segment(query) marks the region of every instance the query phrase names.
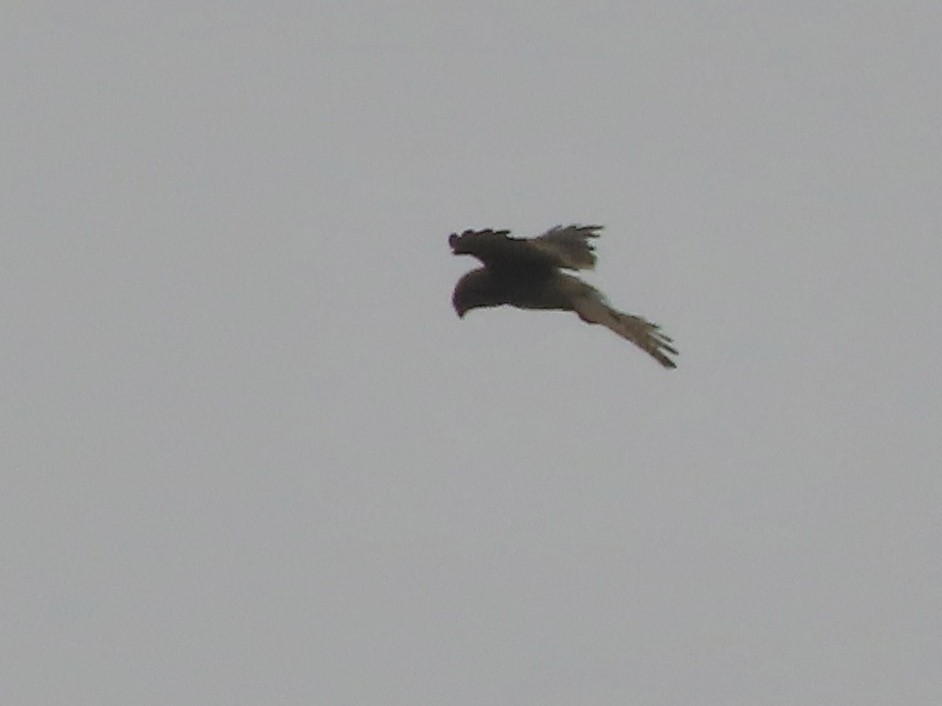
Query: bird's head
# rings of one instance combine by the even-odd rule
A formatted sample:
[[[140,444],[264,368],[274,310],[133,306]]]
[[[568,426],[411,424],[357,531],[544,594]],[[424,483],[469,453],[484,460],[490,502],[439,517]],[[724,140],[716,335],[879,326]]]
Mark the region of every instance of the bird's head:
[[[453,292],[452,303],[457,314],[461,319],[471,309],[490,306],[496,306],[499,302],[495,301],[494,290],[490,275],[484,268],[467,273],[459,280]]]
[[[469,309],[464,302],[460,300],[457,296],[453,296],[452,302],[456,312],[459,318],[463,318]]]

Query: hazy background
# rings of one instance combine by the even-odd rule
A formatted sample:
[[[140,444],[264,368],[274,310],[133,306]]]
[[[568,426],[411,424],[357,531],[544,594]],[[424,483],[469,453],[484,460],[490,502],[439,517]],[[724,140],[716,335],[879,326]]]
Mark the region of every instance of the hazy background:
[[[942,702],[942,372],[942,6],[934,2],[146,2],[13,2],[0,9],[0,313],[2,484],[0,488],[0,701],[11,704],[933,704]],[[633,346],[568,314],[494,310],[454,316],[450,289],[474,261],[450,256],[447,233],[470,227],[508,227],[527,235],[569,222],[606,224],[593,281],[618,307],[661,323],[682,350],[677,371],[666,371]]]

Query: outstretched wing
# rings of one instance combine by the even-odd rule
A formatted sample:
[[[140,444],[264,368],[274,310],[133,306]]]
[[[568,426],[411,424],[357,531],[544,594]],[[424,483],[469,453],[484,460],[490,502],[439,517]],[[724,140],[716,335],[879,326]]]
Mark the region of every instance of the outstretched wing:
[[[454,233],[449,236],[449,243],[455,254],[470,254],[480,260],[486,267],[494,269],[514,269],[523,267],[581,269],[591,269],[595,263],[593,247],[587,239],[598,237],[601,226],[587,226],[572,225],[565,227],[557,226],[536,238],[531,239],[511,238],[507,230],[467,230],[460,234]]]
[[[668,355],[677,355],[678,351],[674,348],[672,339],[661,331],[659,326],[641,317],[622,313],[608,306],[595,289],[591,295],[578,297],[573,303],[573,308],[582,320],[588,323],[604,325],[618,335],[635,344],[654,358],[665,368],[675,368],[676,364]]]

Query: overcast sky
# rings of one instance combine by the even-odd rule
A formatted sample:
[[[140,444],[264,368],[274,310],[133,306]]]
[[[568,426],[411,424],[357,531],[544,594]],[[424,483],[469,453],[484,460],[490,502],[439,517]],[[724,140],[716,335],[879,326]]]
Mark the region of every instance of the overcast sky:
[[[12,704],[942,704],[942,196],[942,6],[935,2],[274,2],[13,2],[0,9],[0,321],[2,484],[0,495],[0,701]],[[658,321],[681,349],[678,370],[665,370],[631,344],[565,313],[476,310],[460,321],[450,306],[453,283],[476,262],[449,254],[447,234],[470,227],[504,227],[526,236],[563,223],[604,223],[597,270],[586,275],[619,309]]]

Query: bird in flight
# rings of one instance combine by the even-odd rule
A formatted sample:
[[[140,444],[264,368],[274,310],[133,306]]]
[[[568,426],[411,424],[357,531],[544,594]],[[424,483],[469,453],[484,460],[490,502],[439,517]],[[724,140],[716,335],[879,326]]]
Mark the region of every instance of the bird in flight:
[[[597,238],[603,226],[570,225],[566,227],[558,226],[535,238],[512,238],[507,230],[468,230],[450,235],[448,241],[455,255],[473,255],[485,265],[460,277],[451,300],[459,317],[474,308],[508,305],[523,309],[539,309],[573,311],[586,323],[604,325],[615,333],[640,347],[666,368],[675,368],[677,364],[668,356],[679,354],[672,344],[672,339],[664,334],[657,325],[641,317],[622,313],[610,307],[601,292],[575,276],[564,273],[563,269],[574,270],[593,269],[596,261],[591,239]]]

